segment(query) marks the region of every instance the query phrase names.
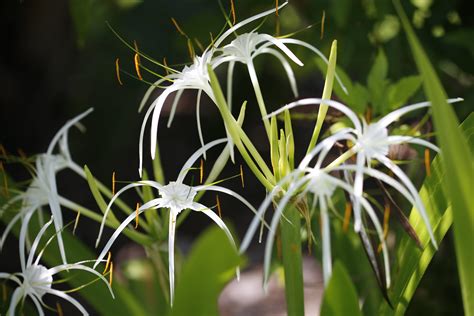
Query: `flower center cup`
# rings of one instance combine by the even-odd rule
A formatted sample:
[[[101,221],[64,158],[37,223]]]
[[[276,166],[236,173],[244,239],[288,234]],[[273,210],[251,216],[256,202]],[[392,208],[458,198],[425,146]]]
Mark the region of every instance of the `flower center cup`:
[[[171,182],[167,185],[162,187],[159,192],[161,197],[163,200],[163,207],[167,207],[179,212],[180,211],[187,208],[190,208],[194,202],[194,198],[197,193],[193,187],[180,183],[175,182]]]
[[[48,273],[48,269],[42,265],[32,265],[27,267],[24,273],[24,285],[27,291],[33,292],[41,298],[45,294],[47,293],[47,289],[51,288],[53,280],[53,277]]]
[[[358,142],[368,158],[372,157],[376,155],[380,155],[387,156],[389,152],[388,134],[388,130],[387,128],[376,123],[372,123],[364,128],[364,132],[359,139]]]
[[[311,179],[308,185],[308,190],[314,194],[318,196],[322,196],[331,197],[336,189],[336,185],[331,181],[331,176],[319,170],[311,172]]]

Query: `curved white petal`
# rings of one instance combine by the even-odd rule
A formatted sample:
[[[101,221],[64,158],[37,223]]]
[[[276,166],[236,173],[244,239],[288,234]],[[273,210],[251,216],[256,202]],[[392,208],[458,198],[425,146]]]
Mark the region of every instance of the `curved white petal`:
[[[123,230],[135,219],[137,215],[136,212],[134,212],[128,216],[119,226],[112,235],[95,262],[93,268],[95,269],[97,266],[102,260],[106,255],[115,241]],[[138,209],[138,216],[150,207],[148,203],[147,203],[143,205]]]
[[[322,247],[322,254],[323,272],[324,284],[327,285],[330,279],[331,274],[332,270],[331,248],[330,233],[330,225],[327,207],[325,197],[319,198],[321,215],[321,225]]]
[[[301,61],[291,50],[287,48],[282,39],[277,39],[267,34],[262,34],[261,36],[276,46],[283,52],[294,62],[299,66],[303,66],[304,65]]]
[[[381,155],[377,155],[373,158],[384,164],[388,168],[393,171],[393,172],[408,189],[415,200],[416,204],[415,205],[424,222],[430,237],[431,241],[433,245],[436,249],[438,248],[436,240],[434,236],[428,216],[426,210],[417,190],[411,181],[401,169],[389,159],[386,157]]]
[[[167,80],[171,79],[171,76],[166,76],[169,78],[165,79],[163,78],[158,80],[152,85],[148,88],[140,103],[138,111],[140,113],[154,90],[162,83]]]
[[[202,90],[198,90],[197,96],[196,107],[196,119],[198,132],[198,136],[200,141],[201,146],[204,147],[205,144],[204,141],[201,125],[200,112],[201,98]],[[207,158],[206,155],[206,151],[203,152],[203,157],[206,161]]]
[[[25,295],[24,292],[24,291],[21,287],[17,287],[19,288],[16,288],[12,295],[10,302],[9,308],[7,313],[8,315],[9,316],[14,316],[15,314],[15,310],[22,297]]]
[[[228,65],[227,74],[227,93],[226,98],[230,113],[232,110],[232,93],[233,77],[235,62],[231,61],[230,61]]]
[[[382,126],[386,127],[392,123],[393,122],[397,120],[403,115],[407,113],[424,107],[428,107],[431,106],[431,102],[427,101],[423,102],[417,103],[411,105],[407,105],[400,108],[396,110],[391,112],[378,121],[377,123],[382,125]],[[453,98],[451,99],[445,100],[449,103],[454,103],[459,102],[464,100],[461,98]]]
[[[261,13],[253,16],[242,21],[236,24],[223,33],[214,43],[214,47],[219,47],[226,38],[237,30],[243,26],[261,18],[271,14],[275,12],[277,8],[273,8],[273,9],[268,10]],[[279,5],[277,9],[279,10],[281,9],[288,4],[288,1],[287,1]]]
[[[271,113],[266,117],[271,117],[279,114],[286,110],[289,110],[296,107],[308,105],[317,105],[322,103],[339,111],[346,115],[351,121],[358,132],[362,134],[363,128],[362,130],[362,125],[355,112],[354,112],[349,108],[343,104],[339,102],[333,100],[329,100],[317,98],[306,98],[290,103]]]
[[[215,146],[219,144],[221,144],[227,141],[227,138],[222,138],[210,142],[204,146],[203,146],[190,156],[183,166],[180,172],[176,181],[178,183],[182,183],[185,177],[190,169],[198,159],[202,156],[204,152]]]
[[[283,57],[281,53],[274,49],[270,48],[265,48],[260,51],[264,54],[270,54],[274,56],[279,60],[283,67],[287,75],[294,97],[297,99],[298,95],[297,85],[294,73],[290,65],[287,60]]]
[[[73,118],[66,122],[66,123],[55,135],[50,143],[49,148],[48,146],[47,154],[51,155],[54,148],[62,135],[62,134],[67,133],[68,129],[77,123],[83,118],[89,114],[93,111],[93,108],[90,108],[81,114]]]
[[[440,152],[440,148],[435,145],[425,140],[419,138],[408,136],[400,136],[394,135],[396,136],[390,136],[387,138],[387,142],[392,145],[393,144],[411,143],[414,144],[423,146],[429,148],[438,153]]]
[[[289,38],[284,38],[280,39],[281,44],[282,43],[293,44],[297,45],[302,46],[312,51],[316,54],[327,64],[329,64],[328,60],[322,52],[314,46],[301,40]],[[346,94],[348,94],[347,88],[345,86],[340,79],[336,71],[335,77],[338,83]]]
[[[51,224],[53,221],[53,217],[51,217],[51,218],[40,230],[35,238],[35,239],[30,249],[27,261],[26,266],[30,266],[33,263],[34,255],[36,251],[38,245],[43,235],[47,229]]]
[[[167,128],[169,128],[171,125],[175,115],[178,104],[181,98],[183,93],[184,93],[184,89],[177,91],[173,101],[169,116],[167,124]]]
[[[47,293],[57,296],[66,300],[72,304],[84,315],[89,315],[85,308],[75,299],[69,295],[58,290],[48,288]]]

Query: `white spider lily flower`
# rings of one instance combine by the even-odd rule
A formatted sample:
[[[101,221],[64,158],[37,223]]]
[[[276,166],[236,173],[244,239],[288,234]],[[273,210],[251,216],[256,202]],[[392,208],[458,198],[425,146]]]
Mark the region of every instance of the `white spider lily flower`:
[[[43,301],[44,295],[49,294],[59,297],[71,303],[84,315],[89,315],[85,308],[75,299],[64,291],[53,289],[53,277],[60,272],[72,270],[82,270],[93,274],[103,281],[107,286],[113,298],[114,296],[111,287],[102,274],[83,264],[92,260],[78,262],[71,264],[62,264],[52,268],[48,268],[41,264],[40,262],[44,249],[34,258],[39,243],[44,233],[54,220],[53,217],[39,231],[32,245],[27,258],[25,253],[26,243],[26,236],[28,228],[28,222],[32,215],[31,212],[25,215],[29,218],[23,222],[20,232],[19,239],[19,249],[21,268],[21,272],[12,274],[4,273],[0,273],[0,279],[11,280],[19,286],[13,292],[7,314],[9,316],[16,315],[15,311],[19,303],[29,297],[33,302],[39,315],[44,315],[43,306],[45,305]]]
[[[152,209],[166,208],[170,211],[169,222],[169,235],[168,240],[169,262],[170,298],[171,306],[174,298],[174,277],[175,273],[174,262],[174,246],[175,240],[176,220],[179,213],[186,209],[192,210],[203,213],[218,225],[226,234],[232,245],[237,249],[231,233],[219,216],[206,206],[194,201],[196,194],[201,191],[215,191],[230,195],[241,202],[255,213],[255,208],[246,200],[241,196],[235,192],[226,188],[216,185],[206,185],[190,186],[183,183],[188,172],[194,164],[203,154],[207,150],[219,144],[226,143],[228,139],[219,139],[209,143],[195,152],[186,162],[183,166],[176,181],[169,182],[166,186],[154,181],[140,181],[136,183],[129,184],[117,192],[110,202],[105,212],[97,240],[96,247],[99,244],[103,230],[106,218],[114,201],[124,192],[132,188],[143,186],[150,186],[158,190],[160,197],[146,202],[138,210],[127,217],[115,231],[106,244],[98,257],[94,267],[104,258],[113,244],[120,234],[137,216],[145,211]]]
[[[63,227],[63,219],[61,210],[61,206],[70,207],[70,204],[68,200],[60,196],[57,189],[56,174],[62,170],[68,168],[85,177],[83,170],[71,159],[68,143],[68,131],[74,125],[78,124],[80,120],[92,112],[92,107],[90,109],[70,120],[56,133],[48,147],[47,152],[37,156],[35,164],[35,174],[30,185],[25,192],[20,193],[7,202],[0,211],[0,215],[10,206],[14,203],[21,201],[22,205],[18,213],[11,219],[1,237],[0,242],[0,251],[2,248],[5,240],[9,232],[18,220],[22,219],[27,222],[31,217],[30,215],[44,206],[49,206],[52,215],[54,219],[54,224],[56,231],[60,232]],[[62,260],[64,264],[67,262],[62,236],[58,232],[58,244]],[[57,146],[59,150],[58,154],[53,153]]]
[[[209,76],[206,65],[210,64],[213,68],[222,63],[219,56],[215,57],[214,55],[217,49],[227,37],[234,33],[237,29],[249,23],[271,14],[287,5],[287,1],[278,7],[261,13],[251,17],[238,23],[223,33],[220,37],[216,39],[212,46],[206,49],[202,55],[194,57],[193,64],[189,66],[185,66],[181,72],[174,72],[157,81],[149,88],[141,102],[139,112],[143,107],[154,89],[167,81],[173,82],[164,89],[162,93],[150,106],[145,114],[141,128],[139,140],[139,174],[142,178],[143,160],[143,143],[145,128],[149,118],[152,112],[150,151],[153,160],[155,157],[159,119],[164,103],[171,93],[176,92],[177,94],[173,102],[168,124],[170,125],[180,98],[184,90],[188,89],[198,90],[198,93],[196,106],[198,134],[202,147],[204,144],[199,113],[201,95],[202,91],[207,94],[212,101],[215,102],[215,98],[210,85]],[[226,130],[229,145],[231,159],[234,161],[234,156],[233,143]]]
[[[323,103],[342,112],[350,119],[354,126],[351,132],[354,135],[349,138],[355,145],[349,150],[357,155],[354,185],[354,192],[355,196],[354,205],[355,229],[358,233],[362,227],[361,216],[361,207],[360,198],[363,193],[364,165],[370,167],[373,160],[380,162],[386,167],[392,171],[399,181],[409,192],[411,199],[409,199],[420,214],[429,233],[431,241],[434,247],[437,248],[437,243],[435,238],[423,203],[416,188],[403,170],[387,157],[389,146],[404,143],[408,143],[425,146],[439,153],[439,148],[425,140],[409,136],[389,135],[387,127],[403,115],[415,110],[431,106],[431,102],[423,102],[405,106],[388,114],[376,122],[367,124],[363,117],[360,121],[355,113],[346,106],[336,101],[330,100],[324,100],[316,98],[310,98],[297,101],[289,104],[281,108],[268,116],[276,115],[287,109],[305,105],[314,105]],[[461,98],[447,99],[448,103],[461,102]]]
[[[293,203],[289,200],[311,193],[314,197],[313,202],[313,207],[319,206],[321,217],[322,249],[323,277],[326,285],[331,276],[332,266],[330,240],[330,226],[328,210],[328,205],[330,205],[330,200],[336,188],[340,188],[348,192],[349,194],[354,195],[354,189],[351,185],[332,175],[320,166],[332,146],[339,140],[347,137],[347,130],[326,139],[316,146],[311,152],[312,156],[320,154],[317,162],[314,167],[306,167],[311,159],[304,159],[297,168],[279,182],[275,188],[265,199],[258,210],[257,216],[253,220],[246,233],[239,251],[244,252],[247,248],[258,227],[258,219],[263,217],[267,209],[275,199],[278,199],[274,215],[273,215],[265,247],[264,264],[264,286],[265,288],[269,277],[272,250],[275,236],[279,222],[288,203]],[[386,277],[385,281],[388,287],[391,281],[390,276],[390,269],[388,251],[384,238],[382,226],[374,210],[368,201],[362,196],[355,196],[359,201],[373,223],[382,246],[385,273]]]

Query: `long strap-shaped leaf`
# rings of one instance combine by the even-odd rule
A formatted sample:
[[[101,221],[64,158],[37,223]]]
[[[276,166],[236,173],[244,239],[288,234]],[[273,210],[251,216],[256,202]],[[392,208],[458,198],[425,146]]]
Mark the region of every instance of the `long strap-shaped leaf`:
[[[472,200],[472,189],[474,185],[474,176],[473,156],[469,150],[467,140],[458,128],[458,121],[453,110],[446,102],[446,94],[437,75],[408,20],[399,1],[394,0],[394,4],[406,33],[415,61],[423,79],[424,90],[429,100],[433,103],[432,108],[434,123],[438,142],[443,153],[443,167],[446,173],[444,179],[444,187],[453,210],[454,238],[458,268],[465,311],[466,315],[474,315],[474,253],[472,249],[472,236],[474,236],[474,204]]]

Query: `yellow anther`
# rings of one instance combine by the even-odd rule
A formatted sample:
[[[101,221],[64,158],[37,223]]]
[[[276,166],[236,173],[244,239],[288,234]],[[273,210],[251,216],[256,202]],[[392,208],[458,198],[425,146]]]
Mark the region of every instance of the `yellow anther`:
[[[139,80],[143,80],[140,70],[140,62],[138,53],[135,53],[134,58],[135,70],[139,79]]]
[[[343,231],[346,232],[347,232],[349,226],[351,214],[352,212],[352,207],[350,203],[348,202],[346,202],[345,209],[343,225]]]
[[[203,182],[204,172],[204,163],[203,159],[201,159],[200,164],[200,184],[204,183]]]
[[[105,268],[103,272],[104,275],[107,271],[109,267],[111,260],[111,253],[109,250],[108,255]]]
[[[76,228],[77,228],[81,213],[80,212],[79,210],[77,213],[77,215],[75,221],[75,223],[73,229],[73,235],[75,235]]]
[[[231,7],[232,23],[234,26],[236,22],[236,17],[235,8],[234,1],[232,0],[230,0]]]
[[[113,262],[110,262],[109,277],[109,285],[112,286],[113,280]]]
[[[220,203],[219,197],[220,196],[216,195],[216,201],[218,213],[219,217],[222,218],[221,204]]]
[[[430,152],[428,148],[426,148],[424,152],[424,159],[426,174],[429,177],[431,174],[431,165]]]
[[[139,212],[140,204],[138,203],[136,204],[135,217],[135,229],[137,229],[139,224]]]
[[[242,188],[246,187],[245,186],[243,171],[243,167],[244,166],[240,165],[240,175]]]
[[[119,58],[116,58],[115,62],[116,76],[117,80],[121,86],[122,84],[123,86],[122,80],[121,82],[120,71]]]
[[[187,36],[180,27],[176,20],[172,17],[171,20],[174,25],[179,33],[184,36],[187,37]]]
[[[115,195],[115,182],[116,184],[115,175],[115,170],[112,174],[112,195]]]
[[[0,171],[2,172],[3,178],[4,196],[8,197],[9,196],[8,183],[8,182],[5,170],[2,161],[0,161]]]
[[[275,16],[279,16],[279,12],[278,9],[279,5],[279,1],[277,0],[276,1],[276,5],[275,3],[276,10],[275,14],[277,15]]]
[[[58,303],[60,302],[56,302],[56,304],[57,312],[59,316],[63,316],[64,315],[61,305]]]
[[[323,12],[321,22],[321,28],[320,39],[322,40],[324,36],[324,32],[325,20],[325,10],[323,10]]]

